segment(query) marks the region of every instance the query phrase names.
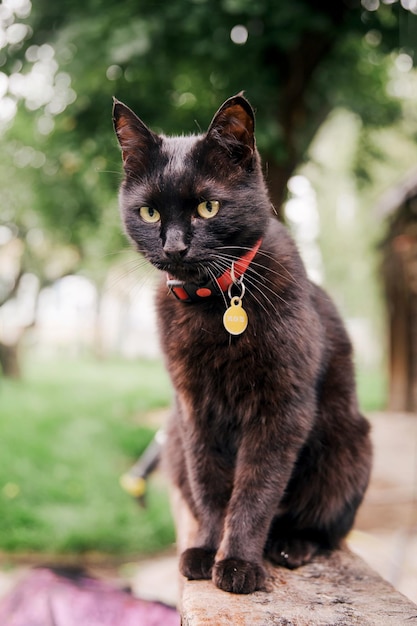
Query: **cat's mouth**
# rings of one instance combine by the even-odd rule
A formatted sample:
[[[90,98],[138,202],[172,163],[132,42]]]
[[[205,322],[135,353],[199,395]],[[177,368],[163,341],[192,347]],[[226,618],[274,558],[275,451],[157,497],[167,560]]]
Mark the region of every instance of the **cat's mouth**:
[[[183,268],[176,268],[168,267],[163,270],[166,274],[169,280],[175,281],[179,283],[192,283],[197,285],[205,283],[212,278],[208,272],[201,269],[201,268],[197,271],[188,270]]]
[[[164,268],[166,273],[167,281],[167,285],[172,293],[180,300],[184,302],[193,302],[229,291],[233,284],[238,285],[241,289],[242,297],[244,292],[244,287],[242,283],[243,276],[247,270],[249,265],[257,253],[262,242],[260,238],[254,246],[246,251],[244,255],[232,261],[230,266],[224,264],[220,265],[215,263],[212,265],[198,263],[194,264],[192,273],[183,270],[187,265],[181,265],[179,272],[172,264]]]
[[[212,273],[203,265],[199,263],[198,265],[194,264],[188,264],[158,263],[156,268],[166,273],[170,280],[175,280],[183,283],[204,284],[209,280],[214,278],[214,273]]]

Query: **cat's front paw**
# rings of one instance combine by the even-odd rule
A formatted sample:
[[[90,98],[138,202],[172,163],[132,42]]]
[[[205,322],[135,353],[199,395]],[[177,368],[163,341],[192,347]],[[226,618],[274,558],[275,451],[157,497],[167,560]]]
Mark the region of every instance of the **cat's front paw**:
[[[179,567],[181,574],[190,580],[210,579],[212,575],[212,570],[214,562],[215,552],[202,548],[189,548],[183,552],[180,558],[180,562]]]
[[[217,587],[228,592],[240,594],[248,594],[260,589],[263,587],[265,580],[265,573],[262,567],[254,563],[238,559],[229,558],[218,562],[214,565],[213,574],[213,581]]]

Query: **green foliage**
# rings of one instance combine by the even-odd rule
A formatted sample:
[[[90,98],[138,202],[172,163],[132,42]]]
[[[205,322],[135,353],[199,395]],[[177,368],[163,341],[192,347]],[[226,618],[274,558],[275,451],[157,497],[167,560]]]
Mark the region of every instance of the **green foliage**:
[[[336,104],[356,103],[369,123],[374,123],[390,101],[385,92],[385,75],[375,58],[396,47],[391,35],[398,27],[398,6],[384,7],[374,15],[366,13],[368,24],[358,8],[349,9],[344,15],[343,9],[315,7],[306,0],[279,3],[269,0],[254,3],[240,0],[193,1],[176,0],[160,4],[127,0],[118,4],[102,2],[98,12],[95,0],[68,0],[60,4],[58,10],[52,8],[50,2],[40,0],[34,4],[29,21],[32,25],[33,35],[22,48],[10,52],[9,65],[30,45],[53,44],[60,70],[69,74],[77,100],[55,119],[57,126],[49,141],[53,150],[55,134],[60,148],[82,154],[80,165],[91,161],[91,153],[108,159],[111,140],[110,99],[113,94],[130,104],[150,124],[167,132],[195,131],[195,121],[203,127],[207,125],[215,107],[228,96],[244,88],[258,108],[262,106],[261,126],[270,126],[271,119],[280,120],[279,107],[286,104],[282,89],[286,88],[291,71],[296,80],[306,81],[298,86],[301,96],[306,88],[311,119],[308,123],[315,127],[324,103],[327,109]],[[303,62],[299,47],[307,54],[322,39],[328,43],[328,53],[323,55],[312,82],[308,75],[297,76]],[[247,42],[238,45],[231,40],[232,29],[239,24],[247,31]],[[366,32],[379,28],[381,43],[372,47],[363,38]],[[263,148],[269,152],[277,148],[277,138],[261,132]],[[366,109],[369,99],[373,101],[372,116]],[[383,17],[388,12],[392,21]]]
[[[0,433],[2,444],[2,460],[0,472],[0,550],[16,552],[42,551],[52,553],[98,551],[121,554],[135,554],[151,552],[173,542],[173,530],[165,486],[158,477],[152,479],[149,494],[149,507],[145,512],[119,487],[119,476],[135,462],[153,436],[154,427],[146,424],[146,412],[165,407],[170,401],[170,388],[163,367],[157,362],[44,361],[39,359],[28,363],[24,382],[3,380],[0,389],[1,410]]]
[[[93,0],[65,0],[57,5],[45,0],[38,0],[25,20],[31,26],[26,40],[5,49],[0,55],[4,72],[27,75],[41,60],[51,75],[51,101],[31,101],[28,95],[21,97],[15,122],[6,135],[7,153],[0,158],[14,187],[29,189],[30,199],[20,204],[19,212],[8,209],[6,221],[30,220],[52,234],[53,238],[77,249],[80,260],[101,252],[88,244],[93,238],[100,242],[102,256],[123,246],[116,208],[116,190],[120,181],[120,159],[111,124],[111,99],[113,95],[126,102],[153,128],[167,132],[193,132],[207,126],[217,106],[229,96],[243,89],[259,111],[257,142],[272,167],[275,162],[284,168],[287,177],[299,164],[320,124],[335,106],[349,108],[361,118],[364,128],[390,124],[401,114],[397,99],[389,95],[386,88],[391,51],[401,47],[397,31],[406,18],[408,32],[412,32],[417,17],[396,4],[382,5],[378,11],[363,11],[357,2],[347,9],[344,3],[312,3],[308,0],[250,2],[246,0],[174,0],[164,3],[128,0],[117,3]],[[12,157],[30,146],[36,153],[23,168]],[[366,177],[366,164],[360,162],[356,170]],[[233,35],[233,28],[240,27],[241,40]],[[278,207],[282,198],[272,198]]]
[[[388,398],[387,371],[382,367],[359,367],[357,374],[357,388],[359,400],[359,404],[362,411],[366,413],[385,410]]]

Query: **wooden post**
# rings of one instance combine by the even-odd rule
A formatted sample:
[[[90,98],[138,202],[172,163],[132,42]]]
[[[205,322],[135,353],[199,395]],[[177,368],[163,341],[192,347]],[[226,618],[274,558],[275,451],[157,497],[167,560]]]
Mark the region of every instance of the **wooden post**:
[[[269,568],[268,590],[244,596],[224,592],[215,587],[211,581],[183,581],[181,595],[181,626],[351,626],[399,626],[403,624],[417,624],[417,605],[398,592],[377,574],[360,558],[345,548],[325,556],[318,557],[311,563],[296,570],[290,571],[283,568]]]
[[[210,581],[189,581],[180,576],[180,589],[179,606],[182,626],[352,626],[399,626],[403,624],[417,624],[417,605],[396,590],[373,570],[358,556],[353,554],[347,547],[325,556],[316,557],[311,563],[295,570],[290,570],[265,564],[268,570],[267,590],[247,595],[230,594],[219,589]],[[178,490],[172,489],[171,493],[174,516],[176,522],[178,551],[181,552],[192,545],[195,532],[195,521]]]

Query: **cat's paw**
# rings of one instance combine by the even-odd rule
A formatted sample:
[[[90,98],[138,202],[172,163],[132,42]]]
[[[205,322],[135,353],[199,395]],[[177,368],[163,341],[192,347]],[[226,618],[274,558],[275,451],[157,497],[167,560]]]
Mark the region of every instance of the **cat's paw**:
[[[202,548],[189,548],[183,552],[180,558],[179,568],[182,575],[191,580],[210,579],[212,575],[212,571],[214,562],[215,552]]]
[[[213,581],[217,587],[228,592],[240,594],[248,594],[260,589],[263,587],[265,580],[265,573],[262,567],[256,564],[239,559],[230,558],[217,562],[214,567],[213,572]]]
[[[289,539],[278,540],[269,548],[266,557],[275,564],[285,567],[289,569],[294,569],[306,564],[317,554],[319,547],[315,542],[296,538],[287,538]]]

